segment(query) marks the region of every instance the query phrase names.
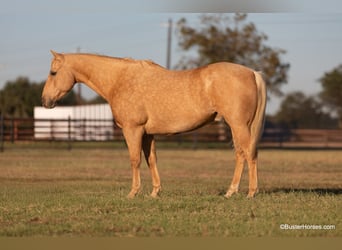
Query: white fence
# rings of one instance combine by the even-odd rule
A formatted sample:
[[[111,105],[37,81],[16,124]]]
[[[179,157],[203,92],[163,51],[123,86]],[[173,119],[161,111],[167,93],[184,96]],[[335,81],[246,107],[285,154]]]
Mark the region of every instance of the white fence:
[[[63,140],[67,139],[76,140],[110,140],[114,134],[114,123],[111,110],[108,104],[98,104],[94,105],[72,106],[58,107],[51,109],[46,109],[42,107],[34,107],[34,139],[58,139]]]

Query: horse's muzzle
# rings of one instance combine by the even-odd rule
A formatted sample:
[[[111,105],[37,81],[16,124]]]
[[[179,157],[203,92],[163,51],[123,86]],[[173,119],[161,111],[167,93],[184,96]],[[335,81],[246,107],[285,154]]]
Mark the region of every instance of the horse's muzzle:
[[[42,103],[43,107],[50,109],[54,108],[56,105],[55,101],[53,101],[53,100],[42,97]]]

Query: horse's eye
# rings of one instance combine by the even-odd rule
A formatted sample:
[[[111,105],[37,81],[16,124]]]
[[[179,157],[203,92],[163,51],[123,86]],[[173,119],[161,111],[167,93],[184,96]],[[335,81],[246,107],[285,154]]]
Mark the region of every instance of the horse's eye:
[[[58,73],[55,71],[50,71],[50,75],[53,76],[54,76]]]

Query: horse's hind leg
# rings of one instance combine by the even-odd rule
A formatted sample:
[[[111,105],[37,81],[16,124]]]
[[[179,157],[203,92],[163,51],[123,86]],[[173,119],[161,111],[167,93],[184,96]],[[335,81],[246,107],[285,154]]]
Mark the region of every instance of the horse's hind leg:
[[[161,189],[160,179],[159,174],[157,168],[157,161],[155,145],[155,141],[153,135],[144,135],[143,140],[143,150],[145,157],[147,163],[149,167],[151,172],[153,189],[151,195],[153,197],[157,197]]]
[[[234,145],[236,152],[236,163],[233,180],[225,196],[228,197],[237,192],[239,186],[242,173],[245,161],[247,160],[248,165],[249,181],[249,190],[248,197],[250,198],[254,196],[257,191],[257,155],[256,150],[251,149],[251,135],[248,126],[244,125],[240,126],[232,127],[232,131],[233,135]]]
[[[254,155],[249,155],[247,159],[248,164],[249,180],[249,189],[248,198],[253,198],[254,196],[258,191],[258,187],[257,170],[257,153]]]
[[[236,161],[233,179],[229,188],[225,196],[227,198],[231,197],[233,194],[238,192],[240,181],[244,166],[245,162],[245,158],[242,150],[238,149],[236,149],[235,152],[235,161]]]

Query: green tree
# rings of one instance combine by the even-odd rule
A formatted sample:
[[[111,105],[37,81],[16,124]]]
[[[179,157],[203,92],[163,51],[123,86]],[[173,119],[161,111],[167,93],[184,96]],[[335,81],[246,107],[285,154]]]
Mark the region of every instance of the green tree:
[[[282,84],[287,83],[287,74],[290,64],[282,62],[281,55],[285,53],[285,50],[271,47],[265,44],[267,37],[264,33],[259,32],[254,24],[246,21],[248,15],[244,14],[236,14],[233,16],[221,14],[205,14],[200,16],[200,25],[196,27],[190,26],[185,18],[180,19],[177,23],[177,31],[180,48],[185,51],[193,52],[192,49],[198,50],[196,56],[192,53],[185,54],[175,68],[181,69],[185,69],[197,67],[221,61],[227,61],[245,65],[252,68],[264,72],[269,92],[279,96],[282,95],[280,88]]]
[[[320,81],[322,86],[322,90],[320,94],[320,96],[323,102],[334,112],[338,115],[339,119],[339,126],[342,127],[342,64],[335,68],[331,71],[324,74],[319,80]]]
[[[301,92],[294,92],[287,95],[282,102],[280,106],[280,109],[273,118],[272,120],[279,124],[288,128],[335,128],[337,124],[336,120],[332,118],[330,114],[324,111],[322,103],[316,98],[312,96],[307,96]]]
[[[5,116],[12,117],[33,117],[33,109],[32,107],[41,103],[41,98],[40,94],[42,89],[42,83],[31,83],[27,77],[19,77],[14,81],[8,81],[0,92],[0,113]]]

